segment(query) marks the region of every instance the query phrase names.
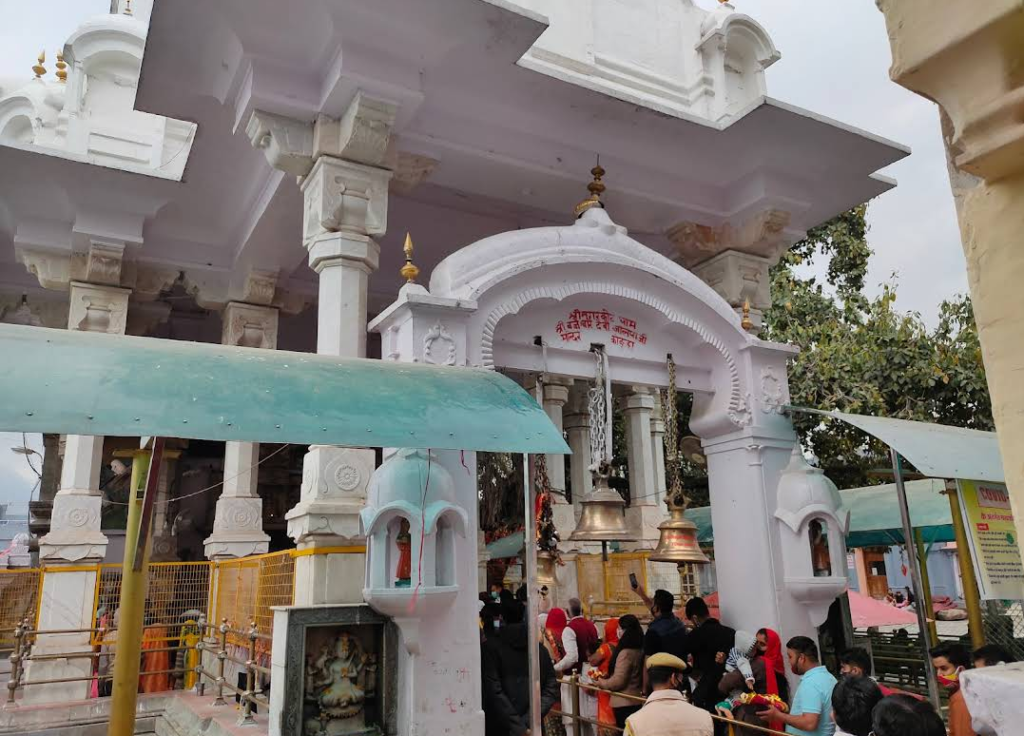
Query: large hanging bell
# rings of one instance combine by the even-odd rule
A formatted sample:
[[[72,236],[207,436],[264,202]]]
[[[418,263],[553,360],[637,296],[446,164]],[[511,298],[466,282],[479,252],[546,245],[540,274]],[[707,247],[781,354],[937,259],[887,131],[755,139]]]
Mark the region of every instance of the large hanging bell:
[[[636,535],[627,526],[625,515],[625,502],[619,493],[609,487],[606,473],[594,473],[594,489],[581,503],[582,509],[581,516],[575,530],[570,537],[571,541],[593,542],[632,541]]]
[[[673,507],[670,511],[670,518],[659,525],[660,538],[657,547],[651,554],[649,560],[657,562],[670,562],[680,564],[686,563],[695,564],[708,564],[710,561],[700,548],[698,541],[697,525],[685,517],[685,509],[678,507]]]

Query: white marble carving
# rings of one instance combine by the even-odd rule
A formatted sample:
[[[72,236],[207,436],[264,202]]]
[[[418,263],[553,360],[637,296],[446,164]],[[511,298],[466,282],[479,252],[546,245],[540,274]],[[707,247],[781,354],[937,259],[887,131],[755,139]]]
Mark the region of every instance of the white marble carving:
[[[456,366],[457,344],[443,323],[437,322],[423,338],[422,362],[429,364],[439,364],[449,366]],[[434,347],[439,341],[445,349],[438,355],[434,355]]]
[[[110,334],[125,334],[128,303],[130,290],[109,286],[99,286],[77,282],[72,282],[71,289],[69,319],[69,329],[94,332],[104,332]]]
[[[300,502],[286,514],[289,535],[298,543],[310,541],[317,537],[336,537],[344,539],[359,538],[359,514],[365,503],[367,487],[375,466],[375,455],[374,451],[326,446],[312,446],[304,459]]]

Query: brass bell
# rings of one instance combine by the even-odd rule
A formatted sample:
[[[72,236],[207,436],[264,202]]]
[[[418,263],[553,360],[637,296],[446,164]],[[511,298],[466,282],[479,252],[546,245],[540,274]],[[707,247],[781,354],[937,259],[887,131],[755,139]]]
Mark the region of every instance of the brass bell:
[[[657,562],[668,562],[680,564],[709,564],[710,561],[700,548],[698,541],[697,527],[695,523],[685,517],[685,509],[674,505],[670,510],[670,518],[659,525],[660,538],[657,547],[651,554],[649,560]]]
[[[636,535],[628,528],[625,516],[625,502],[619,493],[609,487],[606,474],[594,472],[594,490],[581,502],[582,510],[580,518],[575,530],[570,537],[571,541],[593,542],[632,541]]]
[[[547,586],[549,591],[554,589],[556,582],[556,560],[554,556],[547,552],[538,552],[537,557],[536,585],[539,587]]]

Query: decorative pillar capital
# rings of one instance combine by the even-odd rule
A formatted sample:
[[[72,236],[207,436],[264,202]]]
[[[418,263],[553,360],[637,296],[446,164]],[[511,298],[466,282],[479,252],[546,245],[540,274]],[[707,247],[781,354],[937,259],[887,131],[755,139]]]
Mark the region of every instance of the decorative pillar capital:
[[[276,349],[277,343],[279,314],[276,308],[230,301],[225,307],[222,320],[222,344],[235,346],[270,349]]]
[[[653,412],[655,405],[654,397],[647,389],[643,388],[635,387],[631,393],[626,396],[623,402],[624,411],[628,414],[633,413],[645,413],[649,415]]]
[[[573,380],[560,377],[547,377],[542,384],[543,388],[543,402],[560,408],[565,406],[569,402],[570,388]]]
[[[750,310],[750,317],[756,329],[760,329],[763,312],[771,306],[770,283],[769,271],[772,265],[772,260],[766,257],[756,256],[733,250],[728,250],[692,268],[693,273],[710,286],[739,314],[748,303]]]
[[[102,332],[110,334],[125,334],[128,303],[130,290],[111,286],[100,286],[79,282],[72,282],[70,286],[70,300],[68,329],[93,332]]]
[[[326,233],[340,232],[361,236],[384,234],[387,226],[388,183],[391,177],[391,171],[360,164],[325,155],[318,158],[300,187],[304,198],[303,241],[308,248],[317,237]]]
[[[289,535],[299,544],[325,539],[353,540],[361,537],[359,515],[366,502],[369,480],[375,468],[375,454],[373,450],[356,449],[327,446],[312,446],[304,459],[300,502],[286,514]]]
[[[313,164],[313,124],[284,116],[254,109],[246,126],[246,134],[253,147],[263,151],[268,162],[272,167],[292,175],[301,177],[307,175]]]
[[[666,236],[677,247],[674,260],[689,268],[705,262],[724,252],[731,250],[765,258],[773,265],[800,235],[789,231],[790,213],[774,209],[766,209],[739,223],[726,222],[715,226],[686,221],[679,223],[666,230]]]

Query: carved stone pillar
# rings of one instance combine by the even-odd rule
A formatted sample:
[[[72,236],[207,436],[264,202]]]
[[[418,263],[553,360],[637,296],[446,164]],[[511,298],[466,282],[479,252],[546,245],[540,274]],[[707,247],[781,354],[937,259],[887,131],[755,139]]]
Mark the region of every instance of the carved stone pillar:
[[[1024,67],[1024,43],[1020,42],[1024,19],[1024,4],[1019,0],[993,0],[989,2],[965,4],[946,0],[877,1],[887,23],[893,61],[889,75],[899,84],[939,104],[952,186],[958,213],[972,300],[992,403],[992,407],[1018,534],[1024,534],[1024,465],[1018,460],[1024,440],[1024,385],[1019,378],[1024,372],[1024,311],[1020,310],[1019,286],[1024,280],[1024,249],[1020,248],[1024,225],[1024,129],[1020,70]]]
[[[259,443],[227,442],[225,449],[224,478],[221,495],[217,502],[212,535],[204,541],[207,559],[222,559],[265,553],[268,549],[270,537],[263,532],[262,500],[258,494],[258,481]],[[222,344],[274,350],[277,344],[279,314],[276,308],[229,301],[223,313]]]
[[[255,110],[247,124],[247,133],[253,145],[264,152],[271,165],[299,178],[304,203],[302,241],[309,254],[309,264],[319,275],[317,353],[344,357],[366,357],[367,280],[379,264],[379,246],[372,238],[387,232],[388,183],[393,175],[388,163],[388,147],[397,109],[393,104],[357,93],[343,117],[337,120],[320,115],[313,124]],[[303,555],[295,560],[295,605],[362,602],[365,555],[353,551],[364,544],[359,525],[359,513],[365,502],[367,485],[375,464],[375,451],[312,445],[303,463],[301,502],[287,513],[288,530],[300,549],[323,547],[350,547],[345,553]]]
[[[97,573],[82,566],[103,562],[108,539],[101,531],[102,494],[99,490],[103,436],[68,435],[66,440],[60,487],[54,499],[50,530],[40,541],[40,562],[55,570],[44,578],[39,611],[38,629],[43,630],[85,629],[93,626],[92,611]],[[68,329],[121,334],[125,332],[129,290],[113,286],[71,282]],[[35,660],[27,664],[25,675],[27,682],[80,677],[91,673],[91,659]],[[42,684],[25,689],[25,703],[36,703],[84,699],[88,692],[88,682]],[[91,650],[90,634],[42,634],[33,651],[38,654],[82,652]],[[66,573],[59,570],[62,566],[71,567]]]

